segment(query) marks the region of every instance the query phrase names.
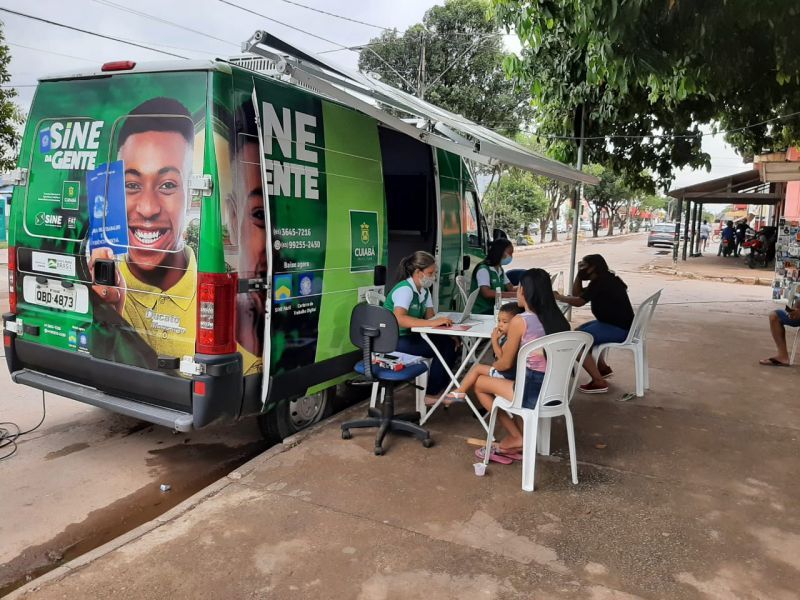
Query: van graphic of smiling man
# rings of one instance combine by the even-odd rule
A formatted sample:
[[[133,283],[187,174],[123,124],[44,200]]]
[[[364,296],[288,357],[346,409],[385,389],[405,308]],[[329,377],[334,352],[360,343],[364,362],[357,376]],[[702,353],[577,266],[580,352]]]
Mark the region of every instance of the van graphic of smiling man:
[[[159,355],[181,356],[193,354],[196,328],[196,261],[193,251],[184,244],[185,219],[189,200],[189,181],[192,165],[195,130],[189,111],[177,100],[161,97],[148,100],[132,110],[119,128],[117,157],[124,165],[125,206],[128,231],[128,253],[120,262],[116,286],[93,286],[99,296],[112,304]],[[92,252],[92,259],[114,257],[110,248],[98,248]]]

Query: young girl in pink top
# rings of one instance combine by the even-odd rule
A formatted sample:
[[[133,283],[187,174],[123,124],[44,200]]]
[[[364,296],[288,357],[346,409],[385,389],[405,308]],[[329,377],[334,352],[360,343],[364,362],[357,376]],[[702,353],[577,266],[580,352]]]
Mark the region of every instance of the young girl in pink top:
[[[524,312],[514,317],[511,321],[502,354],[492,366],[500,372],[514,367],[519,349],[527,343],[546,335],[570,330],[569,324],[556,303],[549,274],[541,269],[530,269],[521,277],[517,292],[517,299]],[[495,397],[513,398],[515,385],[525,385],[523,408],[534,408],[538,399],[546,367],[546,359],[541,351],[528,356],[525,381],[518,381],[482,376],[477,379],[475,386],[476,396],[486,410],[490,411]],[[500,441],[495,451],[499,454],[518,454],[522,449],[523,439],[520,425],[504,411],[499,411],[498,419],[508,435]]]

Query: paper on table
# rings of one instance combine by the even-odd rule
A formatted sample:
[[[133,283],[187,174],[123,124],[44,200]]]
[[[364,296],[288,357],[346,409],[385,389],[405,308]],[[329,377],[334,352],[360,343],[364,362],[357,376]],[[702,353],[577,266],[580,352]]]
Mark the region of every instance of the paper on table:
[[[453,324],[455,325],[448,326],[444,326],[444,325],[436,327],[438,329],[443,329],[459,331],[466,331],[472,328],[471,327],[470,325],[466,325],[460,324],[462,325]]]

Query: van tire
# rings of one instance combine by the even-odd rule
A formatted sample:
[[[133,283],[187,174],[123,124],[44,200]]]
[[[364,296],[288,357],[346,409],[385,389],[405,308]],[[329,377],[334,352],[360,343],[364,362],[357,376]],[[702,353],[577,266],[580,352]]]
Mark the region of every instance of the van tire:
[[[278,443],[290,436],[330,416],[333,412],[335,386],[321,391],[309,398],[285,399],[280,400],[272,411],[257,417],[260,430],[265,439],[273,443]],[[314,407],[308,406],[309,401],[314,403]],[[313,401],[318,398],[319,404]]]

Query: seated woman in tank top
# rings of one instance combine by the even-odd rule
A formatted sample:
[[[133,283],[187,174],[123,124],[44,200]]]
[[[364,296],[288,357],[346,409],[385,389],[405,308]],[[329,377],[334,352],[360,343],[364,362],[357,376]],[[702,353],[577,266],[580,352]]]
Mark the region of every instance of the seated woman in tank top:
[[[525,344],[546,335],[570,330],[569,324],[556,303],[551,284],[550,276],[545,270],[533,268],[522,274],[517,292],[517,301],[525,311],[511,319],[502,355],[492,366],[499,371],[506,371],[515,367],[519,350]],[[476,396],[485,410],[491,410],[495,395],[509,399],[513,397],[515,385],[525,385],[523,407],[533,409],[536,405],[543,381],[547,362],[542,352],[529,355],[527,362],[526,378],[522,381],[480,375],[475,384]],[[521,423],[503,411],[498,411],[498,420],[507,433],[494,450],[499,454],[515,454],[521,452],[523,443]],[[479,449],[477,453],[482,453],[485,449]]]

